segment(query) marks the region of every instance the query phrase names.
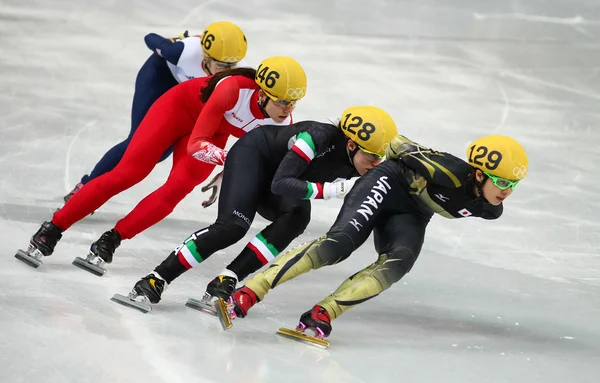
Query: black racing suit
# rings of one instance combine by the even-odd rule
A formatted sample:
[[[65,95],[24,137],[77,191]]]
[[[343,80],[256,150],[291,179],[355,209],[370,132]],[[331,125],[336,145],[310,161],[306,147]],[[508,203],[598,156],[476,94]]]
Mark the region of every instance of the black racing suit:
[[[264,271],[256,275],[245,283],[261,301],[270,289],[309,270],[341,262],[365,242],[373,231],[375,248],[380,256],[376,262],[350,277],[332,294],[318,304],[326,308],[332,320],[354,305],[372,298],[398,281],[411,269],[421,250],[427,225],[435,212],[450,219],[470,216],[496,220],[502,213],[502,205],[493,206],[482,197],[476,197],[477,184],[474,178],[474,169],[467,163],[451,154],[436,152],[409,141],[406,151],[396,160],[389,160],[375,167],[358,180],[347,196],[335,222],[325,236],[290,251],[279,258]]]
[[[169,283],[188,269],[202,262],[214,253],[235,243],[244,237],[257,213],[272,222],[254,238],[228,267],[241,280],[274,258],[304,231],[310,220],[310,198],[322,198],[322,183],[359,176],[346,149],[348,139],[339,128],[332,124],[304,121],[288,126],[265,126],[257,128],[245,135],[235,143],[229,152],[225,163],[218,207],[218,216],[215,223],[194,233],[167,257],[155,270]]]

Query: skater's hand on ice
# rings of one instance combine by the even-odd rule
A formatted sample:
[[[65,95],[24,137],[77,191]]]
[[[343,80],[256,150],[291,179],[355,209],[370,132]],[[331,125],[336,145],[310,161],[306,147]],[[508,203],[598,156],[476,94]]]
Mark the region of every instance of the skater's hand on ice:
[[[327,200],[333,198],[338,198],[343,199],[349,192],[359,177],[355,177],[348,180],[341,181],[335,182],[325,182],[323,185],[323,199]]]
[[[206,208],[213,204],[217,200],[219,193],[222,181],[223,175],[223,171],[219,172],[209,183],[201,188],[202,193],[212,189],[212,192],[208,199],[202,202],[202,207]]]

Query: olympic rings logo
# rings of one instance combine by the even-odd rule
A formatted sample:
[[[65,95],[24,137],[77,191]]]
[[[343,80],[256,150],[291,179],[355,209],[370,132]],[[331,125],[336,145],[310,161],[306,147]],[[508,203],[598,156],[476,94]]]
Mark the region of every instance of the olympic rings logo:
[[[526,176],[527,170],[528,170],[526,165],[522,165],[522,166],[513,168],[513,174],[518,180],[522,179]]]
[[[236,63],[242,60],[241,59],[239,56],[224,56],[220,61],[227,63]]]
[[[287,92],[287,96],[292,100],[298,100],[302,98],[306,95],[306,88],[304,87],[302,88],[288,88]]]

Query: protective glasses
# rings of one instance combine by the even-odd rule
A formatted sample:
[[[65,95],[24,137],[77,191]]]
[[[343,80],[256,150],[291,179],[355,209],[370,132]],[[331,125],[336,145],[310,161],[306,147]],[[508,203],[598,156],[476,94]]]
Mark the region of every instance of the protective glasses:
[[[521,180],[513,181],[495,176],[489,173],[485,172],[483,173],[492,180],[493,184],[501,190],[505,190],[509,188],[513,190],[520,181]]]
[[[373,162],[381,160],[384,156],[374,152],[368,150],[357,144],[358,147],[364,154],[369,161]]]
[[[296,105],[297,101],[290,101],[281,99],[277,99],[277,100],[267,95],[272,102],[278,106],[283,109],[288,108],[294,108]]]
[[[214,62],[217,68],[222,69],[230,69],[234,67],[235,67],[236,63],[229,63],[223,62],[216,60],[209,56],[205,54],[203,57],[206,66],[210,65],[210,63]]]

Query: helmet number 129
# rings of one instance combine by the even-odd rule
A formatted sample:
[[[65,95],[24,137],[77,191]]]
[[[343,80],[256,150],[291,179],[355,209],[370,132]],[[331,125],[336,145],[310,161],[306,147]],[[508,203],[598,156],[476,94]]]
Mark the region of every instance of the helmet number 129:
[[[489,151],[486,146],[480,146],[476,148],[476,144],[470,147],[469,154],[469,162],[481,166],[485,166],[488,170],[493,170],[497,169],[502,159],[502,154],[497,151]],[[485,164],[480,160],[487,156]],[[476,152],[475,156],[472,155]]]

